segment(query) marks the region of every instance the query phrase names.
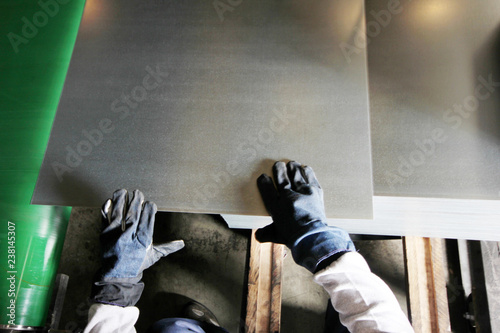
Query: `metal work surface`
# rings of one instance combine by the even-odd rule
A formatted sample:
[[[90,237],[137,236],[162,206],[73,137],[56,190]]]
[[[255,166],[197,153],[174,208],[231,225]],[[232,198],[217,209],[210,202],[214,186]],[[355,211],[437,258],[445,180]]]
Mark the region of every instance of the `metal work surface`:
[[[370,218],[372,194],[366,59],[364,50],[349,64],[340,45],[352,41],[354,27],[364,28],[364,1],[345,0],[312,4],[306,1],[283,2],[267,1],[233,1],[232,5],[203,1],[115,1],[101,2],[88,0],[86,6],[62,96],[32,203],[78,206],[97,206],[116,188],[139,188],[163,210],[174,211],[266,215],[254,181],[261,172],[270,172],[273,160],[294,159],[313,167],[325,191],[327,215],[333,218]]]
[[[390,1],[366,1],[371,124],[374,182],[375,195],[477,199],[500,199],[500,2],[491,0],[485,1],[454,0]],[[398,2],[400,6],[389,6]]]

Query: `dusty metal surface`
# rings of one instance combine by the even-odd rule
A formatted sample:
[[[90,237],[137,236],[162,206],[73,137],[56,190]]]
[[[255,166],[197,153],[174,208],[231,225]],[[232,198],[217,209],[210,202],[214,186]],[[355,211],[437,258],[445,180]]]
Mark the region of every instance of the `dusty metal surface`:
[[[88,0],[47,151],[33,198],[33,203],[78,206],[96,206],[116,188],[139,188],[163,210],[257,215],[266,214],[255,185],[255,179],[262,172],[270,172],[272,161],[279,159],[294,159],[313,166],[325,191],[327,215],[340,218],[370,218],[372,192],[366,60],[364,49],[352,62],[347,62],[341,44],[353,41],[353,28],[364,28],[364,6],[361,0],[347,0],[312,3],[305,1],[283,2],[265,1],[233,1],[222,6],[222,2],[192,1],[109,1],[104,3]]]
[[[374,181],[374,190],[377,195],[435,197],[475,199],[500,199],[500,54],[500,2],[491,0],[478,2],[463,0],[381,1],[366,1],[370,103]]]

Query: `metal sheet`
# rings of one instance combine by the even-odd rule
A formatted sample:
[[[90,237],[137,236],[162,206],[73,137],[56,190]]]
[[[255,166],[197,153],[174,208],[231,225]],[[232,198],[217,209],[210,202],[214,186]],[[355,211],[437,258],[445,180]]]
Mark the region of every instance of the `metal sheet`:
[[[374,191],[378,195],[413,196],[478,199],[500,199],[500,2],[491,0],[478,2],[466,0],[377,1],[366,2],[370,101],[374,182]]]
[[[434,238],[443,238],[500,241],[500,228],[496,227],[500,218],[500,200],[481,200],[459,199],[437,198],[373,196],[373,219],[328,219],[327,224],[339,227],[350,233],[356,234],[404,236],[414,236]],[[269,224],[273,221],[269,216],[248,216],[224,214],[223,218],[231,228],[258,228]]]
[[[313,166],[325,191],[327,216],[341,218],[370,218],[372,193],[366,59],[364,50],[351,62],[346,62],[341,45],[352,41],[354,27],[365,29],[363,0],[324,1],[315,3],[304,1],[281,2],[271,1],[110,1],[103,2],[88,0],[66,82],[33,199],[34,204],[44,204],[96,206],[116,188],[139,188],[163,210],[176,211],[266,215],[255,185],[255,179],[262,172],[270,172],[272,161],[285,158],[294,159]]]

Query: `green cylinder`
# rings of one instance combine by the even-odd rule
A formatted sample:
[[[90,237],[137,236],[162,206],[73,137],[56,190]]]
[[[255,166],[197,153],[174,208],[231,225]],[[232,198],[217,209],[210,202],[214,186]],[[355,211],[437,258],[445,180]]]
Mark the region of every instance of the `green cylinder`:
[[[17,325],[37,327],[45,326],[52,289],[66,232],[70,209],[66,207],[36,206],[30,204],[31,198],[45,150],[71,56],[84,6],[84,0],[39,0],[35,1],[0,1],[0,12],[0,122],[0,325]]]
[[[0,241],[2,245],[2,255],[0,260],[4,263],[2,273],[6,275],[1,279],[0,289],[2,293],[1,304],[1,309],[6,311],[2,317],[2,325],[45,326],[46,318],[52,294],[52,286],[57,269],[67,226],[68,217],[66,213],[69,209],[50,207],[37,207],[29,212],[25,212],[25,207],[19,206],[17,213],[9,216],[17,216],[3,225],[6,232],[0,232]]]

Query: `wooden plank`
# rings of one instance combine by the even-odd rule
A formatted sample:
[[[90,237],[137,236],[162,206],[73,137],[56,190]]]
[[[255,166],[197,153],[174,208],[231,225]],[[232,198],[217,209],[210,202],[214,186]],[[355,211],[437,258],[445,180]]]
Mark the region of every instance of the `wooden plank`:
[[[252,232],[251,240],[250,257],[248,279],[248,293],[247,300],[246,323],[246,332],[256,332],[256,326],[258,295],[260,264],[260,244],[256,241],[255,236],[255,229]]]
[[[260,259],[258,289],[257,305],[256,332],[269,332],[270,330],[271,307],[272,297],[271,291],[272,249],[272,244],[268,243],[260,244]]]
[[[407,273],[409,300],[409,312],[411,321],[416,333],[441,332],[451,332],[448,308],[448,303],[446,285],[446,274],[444,262],[444,253],[443,240],[434,238],[408,237],[404,237],[405,262]]]
[[[284,253],[284,245],[274,244],[272,246],[272,251],[273,255],[272,260],[271,283],[271,307],[270,328],[270,332],[280,332],[281,322],[281,314],[282,292],[282,272]]]
[[[435,297],[435,308],[438,318],[437,322],[439,330],[439,332],[451,332],[451,328],[449,314],[448,300],[446,284],[447,277],[446,256],[444,243],[444,239],[431,238],[427,238],[430,247],[431,267]]]
[[[250,256],[250,265],[249,269],[246,324],[246,332],[280,332],[281,314],[281,295],[282,265],[284,246],[282,245],[270,243],[259,243],[255,238],[255,229],[252,233]]]

